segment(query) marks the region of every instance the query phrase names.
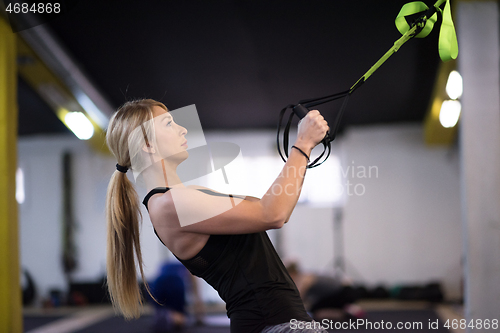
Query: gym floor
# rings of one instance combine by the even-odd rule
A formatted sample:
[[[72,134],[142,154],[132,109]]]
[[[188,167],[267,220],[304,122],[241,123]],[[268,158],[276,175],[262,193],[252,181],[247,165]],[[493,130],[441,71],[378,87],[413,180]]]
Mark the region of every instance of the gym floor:
[[[111,306],[91,306],[93,307],[70,308],[56,308],[50,309],[24,308],[24,332],[31,333],[154,333],[152,311],[151,307],[145,307],[143,315],[138,320],[128,321],[116,316]],[[454,319],[459,321],[463,316],[461,306],[450,304],[433,304],[425,302],[395,301],[389,300],[387,301],[361,301],[357,303],[365,312],[364,318],[375,325],[382,322],[386,323],[391,322],[395,328],[397,323],[422,323],[422,329],[418,329],[419,332],[442,332],[461,333],[465,330],[455,329],[446,329],[443,325],[449,320],[450,324]],[[182,332],[189,333],[229,333],[229,322],[222,306],[216,306],[207,309],[207,315],[203,326],[189,326]],[[330,333],[340,331],[344,332],[355,331],[359,333],[381,331],[375,328],[371,329],[365,328],[339,330],[331,329]],[[429,323],[433,323],[439,320],[439,329],[429,329]],[[400,329],[407,331],[412,331],[412,329]]]

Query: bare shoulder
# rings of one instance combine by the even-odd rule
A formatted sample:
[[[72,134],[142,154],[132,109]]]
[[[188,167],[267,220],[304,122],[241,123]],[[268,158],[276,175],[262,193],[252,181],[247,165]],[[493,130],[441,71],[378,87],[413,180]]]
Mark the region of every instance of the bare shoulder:
[[[158,236],[161,240],[169,249],[173,253],[179,258],[184,260],[191,258],[203,248],[207,241],[209,236],[202,234],[190,232],[181,226],[177,212],[174,197],[183,196],[189,196],[190,191],[179,191],[179,189],[172,189],[164,193],[157,194],[151,197],[148,205],[150,218]]]
[[[164,193],[158,193],[151,196],[148,202],[148,210],[151,220],[156,228],[163,226],[174,227],[178,224],[176,220],[175,208],[172,196],[171,190],[167,191]]]

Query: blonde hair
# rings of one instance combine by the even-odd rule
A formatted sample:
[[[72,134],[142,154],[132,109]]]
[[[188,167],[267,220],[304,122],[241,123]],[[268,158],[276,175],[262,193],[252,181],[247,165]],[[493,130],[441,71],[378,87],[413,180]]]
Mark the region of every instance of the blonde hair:
[[[107,283],[112,302],[116,309],[127,319],[139,318],[143,299],[137,279],[136,263],[139,268],[141,277],[149,294],[151,294],[144,275],[139,235],[139,224],[142,220],[137,192],[125,173],[114,171],[108,186],[106,202],[107,236]],[[116,158],[119,165],[131,168],[131,160],[128,139],[132,132],[142,124],[153,118],[153,107],[158,106],[166,110],[165,104],[149,99],[128,101],[114,114],[110,120],[106,136],[106,142],[110,150]]]

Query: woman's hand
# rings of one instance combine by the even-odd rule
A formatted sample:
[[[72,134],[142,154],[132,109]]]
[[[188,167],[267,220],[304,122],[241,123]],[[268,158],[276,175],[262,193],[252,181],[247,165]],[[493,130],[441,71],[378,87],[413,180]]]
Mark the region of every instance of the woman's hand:
[[[318,110],[310,110],[307,114],[299,123],[298,128],[298,132],[297,139],[295,145],[305,151],[309,155],[312,149],[323,140],[328,131],[329,131],[329,127],[326,121],[323,117]]]

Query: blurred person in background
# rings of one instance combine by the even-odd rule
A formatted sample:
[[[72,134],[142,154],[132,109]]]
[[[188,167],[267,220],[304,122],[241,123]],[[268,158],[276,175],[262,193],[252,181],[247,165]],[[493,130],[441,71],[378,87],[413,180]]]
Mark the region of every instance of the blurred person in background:
[[[306,309],[312,316],[315,320],[320,321],[326,319],[337,321],[345,321],[351,319],[361,318],[364,314],[360,307],[354,304],[356,300],[356,292],[348,282],[329,276],[306,273],[302,272],[297,262],[293,260],[287,263],[287,270],[294,281],[304,302]]]
[[[151,300],[155,310],[154,321],[154,329],[155,333],[161,333],[171,331],[181,331],[188,323],[190,315],[188,312],[187,307],[191,306],[193,319],[192,320],[198,325],[203,324],[203,316],[205,312],[204,305],[201,299],[198,284],[195,277],[178,261],[169,261],[162,265],[159,273],[150,285],[151,293],[156,301]]]

